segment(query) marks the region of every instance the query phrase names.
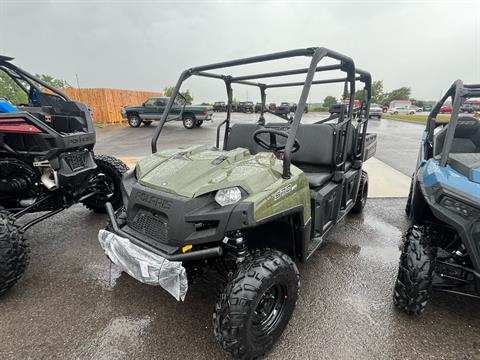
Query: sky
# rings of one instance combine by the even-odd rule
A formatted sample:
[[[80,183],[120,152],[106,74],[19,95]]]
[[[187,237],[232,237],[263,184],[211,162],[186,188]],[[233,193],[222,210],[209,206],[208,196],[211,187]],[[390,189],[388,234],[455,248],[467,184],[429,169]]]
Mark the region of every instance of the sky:
[[[405,86],[411,87],[413,97],[423,100],[436,100],[456,78],[472,83],[480,83],[480,0],[460,1],[241,1],[90,1],[44,1],[0,0],[0,54],[15,57],[15,64],[33,73],[45,73],[68,81],[73,86],[77,86],[76,74],[80,87],[100,87],[154,91],[160,91],[168,85],[174,85],[182,71],[194,66],[291,49],[323,46],[350,56],[358,67],[370,72],[374,80],[383,80],[386,91]],[[197,78],[188,79],[183,88],[192,90],[195,103],[226,100],[223,81]],[[223,73],[235,75],[308,66],[307,57],[233,69],[224,69]],[[301,88],[270,89],[266,102],[297,101]],[[323,85],[313,87],[309,97],[309,102],[322,102],[326,95],[338,96],[343,92],[340,85]],[[239,85],[233,88],[236,100],[259,101],[259,89]],[[287,79],[294,81],[302,80],[297,76]],[[326,73],[317,78],[326,78]]]

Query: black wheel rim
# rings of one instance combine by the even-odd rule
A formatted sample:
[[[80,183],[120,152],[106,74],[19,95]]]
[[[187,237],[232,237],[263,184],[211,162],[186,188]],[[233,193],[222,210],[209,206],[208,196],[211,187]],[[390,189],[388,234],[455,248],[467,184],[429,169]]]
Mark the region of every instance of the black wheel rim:
[[[130,123],[132,126],[136,126],[139,125],[139,120],[138,118],[134,116],[135,117],[131,117],[130,119]]]
[[[272,333],[277,327],[284,313],[285,306],[288,296],[287,292],[285,287],[279,284],[274,284],[262,294],[254,313],[252,324],[252,330],[255,335],[263,335]]]

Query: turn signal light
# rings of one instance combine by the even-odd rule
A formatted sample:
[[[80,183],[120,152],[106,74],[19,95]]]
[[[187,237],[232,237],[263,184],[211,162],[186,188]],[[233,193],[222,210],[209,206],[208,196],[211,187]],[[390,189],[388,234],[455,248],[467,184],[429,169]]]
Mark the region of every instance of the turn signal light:
[[[193,246],[191,245],[184,245],[186,246],[182,247],[182,253],[184,253],[190,250]]]

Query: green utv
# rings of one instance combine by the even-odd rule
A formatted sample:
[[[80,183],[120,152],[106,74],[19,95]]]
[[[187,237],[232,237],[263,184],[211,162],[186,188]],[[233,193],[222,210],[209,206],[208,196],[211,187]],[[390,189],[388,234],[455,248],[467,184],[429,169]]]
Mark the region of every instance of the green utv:
[[[360,213],[366,204],[369,177],[362,169],[362,163],[375,153],[376,135],[367,133],[371,92],[371,78],[369,73],[356,68],[351,58],[324,48],[307,48],[230,61],[192,68],[182,73],[167,108],[171,106],[184,81],[194,75],[223,81],[226,86],[228,102],[226,119],[217,127],[217,147],[195,146],[173,150],[157,151],[157,141],[166,119],[165,111],[152,140],[152,154],[139,162],[134,170],[124,176],[122,190],[126,209],[115,213],[110,204],[106,205],[111,224],[99,233],[99,240],[108,257],[124,271],[143,283],[160,285],[178,299],[184,299],[189,283],[208,269],[217,269],[224,278],[214,309],[213,326],[215,335],[222,347],[236,358],[255,358],[268,352],[284,330],[294,310],[299,290],[299,274],[295,261],[305,262],[322,243],[327,233],[349,212]],[[307,124],[301,123],[309,91],[313,84],[342,83],[345,99],[354,98],[357,83],[363,84],[365,97],[354,119],[354,102],[350,101],[345,110],[328,118]],[[303,87],[293,120],[267,124],[264,115],[267,89],[291,86]],[[258,87],[261,96],[262,110],[257,123],[231,123],[232,103],[232,83]],[[209,72],[213,70],[295,57],[310,58],[309,67],[290,70],[234,77]],[[306,74],[302,81],[267,84],[258,80]],[[315,73],[333,71],[341,74],[326,80],[314,80]],[[220,134],[224,126],[223,145],[220,150]],[[319,61],[330,60],[328,65],[319,66]]]

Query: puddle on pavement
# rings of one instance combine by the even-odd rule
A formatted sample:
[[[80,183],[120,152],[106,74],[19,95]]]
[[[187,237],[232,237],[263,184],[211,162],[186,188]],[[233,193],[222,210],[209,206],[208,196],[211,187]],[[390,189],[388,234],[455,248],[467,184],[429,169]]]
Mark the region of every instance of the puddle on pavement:
[[[88,264],[88,266],[84,267],[83,270],[89,278],[96,282],[103,290],[112,291],[117,283],[118,280],[122,274],[122,271],[116,266],[108,260],[99,264]]]
[[[81,348],[72,358],[79,359],[92,359],[99,360],[122,359],[126,359],[130,358],[130,354],[136,350],[141,351],[146,330],[152,321],[149,315],[141,318],[118,317],[114,319],[102,330],[98,332],[88,341]]]

